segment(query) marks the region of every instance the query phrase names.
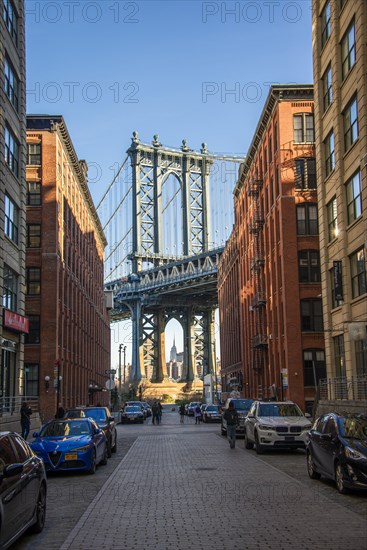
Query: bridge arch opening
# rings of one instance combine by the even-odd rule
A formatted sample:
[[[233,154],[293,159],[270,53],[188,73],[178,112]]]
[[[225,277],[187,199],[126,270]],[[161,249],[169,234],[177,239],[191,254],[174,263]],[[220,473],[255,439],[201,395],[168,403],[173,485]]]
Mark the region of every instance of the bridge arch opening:
[[[165,328],[165,346],[167,369],[167,374],[169,378],[175,381],[179,381],[182,376],[182,371],[184,364],[183,339],[183,329],[180,323],[177,319],[173,318],[168,321],[168,322]]]
[[[173,258],[183,256],[183,220],[182,197],[182,183],[179,177],[174,172],[169,172],[162,183],[162,252],[163,256]]]

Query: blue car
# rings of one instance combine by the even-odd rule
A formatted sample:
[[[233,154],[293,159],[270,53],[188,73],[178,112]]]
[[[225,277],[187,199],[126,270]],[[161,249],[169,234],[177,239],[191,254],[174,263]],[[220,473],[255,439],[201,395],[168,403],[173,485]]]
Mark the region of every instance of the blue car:
[[[89,418],[80,418],[76,419],[61,419],[53,420],[45,424],[41,429],[39,433],[34,433],[35,440],[30,443],[30,445],[35,454],[42,459],[45,465],[46,471],[59,471],[84,470],[91,475],[95,473],[97,464],[105,465],[107,462],[107,443],[105,434],[98,426],[96,422]]]

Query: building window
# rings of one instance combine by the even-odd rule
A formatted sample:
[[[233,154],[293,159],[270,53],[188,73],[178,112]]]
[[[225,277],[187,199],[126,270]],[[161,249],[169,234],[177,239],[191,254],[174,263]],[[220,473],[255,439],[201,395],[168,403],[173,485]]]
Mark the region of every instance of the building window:
[[[348,215],[348,225],[354,221],[361,216],[362,212],[362,197],[361,190],[360,171],[359,171],[347,181],[346,186],[347,207]]]
[[[299,273],[299,283],[316,283],[321,281],[320,263],[319,250],[303,250],[298,253]]]
[[[18,244],[18,230],[19,210],[15,203],[11,200],[9,196],[5,195],[4,204],[4,229],[5,235],[15,243]]]
[[[324,112],[326,111],[332,102],[332,70],[331,65],[329,65],[324,74],[322,78],[323,90],[323,108]]]
[[[316,189],[316,162],[314,158],[300,158],[295,160],[295,188],[299,190],[312,189]]]
[[[328,232],[328,240],[329,242],[335,239],[338,235],[337,212],[337,204],[336,197],[334,197],[327,205],[327,210]]]
[[[322,302],[322,299],[305,299],[301,301],[301,331],[323,332]]]
[[[17,178],[19,169],[18,167],[19,161],[19,146],[17,141],[12,131],[6,125],[5,130],[5,160],[9,167],[12,172],[13,172]]]
[[[269,139],[269,162],[271,163],[273,159],[273,150],[272,137],[270,134]]]
[[[358,115],[357,98],[354,98],[348,105],[345,110],[343,114],[344,126],[344,137],[345,151],[347,151],[351,146],[358,138]]]
[[[39,248],[41,245],[41,225],[37,224],[31,224],[27,225],[27,247],[30,248]]]
[[[332,309],[334,309],[342,305],[343,303],[343,299],[336,295],[336,286],[335,269],[333,268],[329,270],[330,284],[331,293]],[[338,295],[340,291],[340,289],[339,288],[338,291]],[[341,284],[342,286],[342,281]]]
[[[26,292],[29,295],[39,295],[41,291],[41,272],[40,268],[36,268],[32,267],[33,268],[27,268]]]
[[[11,64],[9,60],[5,57],[4,70],[4,89],[7,96],[9,100],[12,104],[16,111],[18,111],[18,103],[19,85],[19,81]]]
[[[25,363],[24,373],[24,395],[30,397],[37,397],[39,394],[39,364],[29,363]]]
[[[40,342],[40,316],[38,315],[28,315],[29,323],[29,330],[28,334],[25,335],[25,343],[28,344],[39,344]]]
[[[356,367],[357,377],[367,377],[367,339],[363,340],[359,340],[355,342]]]
[[[3,0],[4,2],[3,18],[6,26],[16,45],[17,44],[18,34],[18,20],[16,12],[15,12],[13,4],[11,0]]]
[[[294,133],[294,143],[314,143],[314,118],[313,114],[307,113],[302,113],[300,114],[294,115],[293,119]]]
[[[31,181],[27,181],[27,205],[30,206],[37,206],[41,205],[41,183],[39,182]]]
[[[41,164],[41,144],[39,143],[28,143],[27,146],[27,165],[33,165],[40,166]]]
[[[330,35],[331,30],[330,11],[330,3],[328,0],[321,13],[321,47],[323,48]]]
[[[297,235],[318,235],[318,224],[317,209],[317,205],[312,203],[304,203],[297,206]]]
[[[345,378],[345,362],[344,339],[344,335],[339,335],[333,338],[334,357],[335,375],[338,378]],[[340,385],[340,391],[345,391],[344,385]]]
[[[2,304],[4,308],[15,311],[17,310],[17,304],[18,282],[18,274],[5,264],[4,263],[3,276],[3,297]]]
[[[364,294],[367,292],[366,264],[366,257],[364,248],[362,248],[350,256],[351,275],[352,289],[352,297],[355,298]]]
[[[303,361],[304,383],[305,388],[311,386],[317,388],[319,380],[326,378],[326,372],[325,355],[324,350],[316,349],[308,349],[303,351]]]
[[[334,135],[333,130],[327,137],[324,143],[325,151],[325,171],[326,177],[334,170],[335,166],[335,152]]]
[[[351,69],[354,65],[356,61],[356,49],[355,28],[355,24],[354,20],[353,20],[342,39],[341,44],[341,52],[342,74],[342,79],[344,80]]]

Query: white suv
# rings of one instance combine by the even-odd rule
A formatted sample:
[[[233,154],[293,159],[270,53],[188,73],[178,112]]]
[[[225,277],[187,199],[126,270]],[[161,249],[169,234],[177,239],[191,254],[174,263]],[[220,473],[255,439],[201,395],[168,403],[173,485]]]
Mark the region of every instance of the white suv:
[[[311,427],[310,421],[296,404],[290,401],[282,402],[269,401],[271,402],[255,401],[252,406],[246,418],[245,425],[245,446],[248,450],[254,447],[258,455],[267,449],[288,449],[305,448],[307,434]]]

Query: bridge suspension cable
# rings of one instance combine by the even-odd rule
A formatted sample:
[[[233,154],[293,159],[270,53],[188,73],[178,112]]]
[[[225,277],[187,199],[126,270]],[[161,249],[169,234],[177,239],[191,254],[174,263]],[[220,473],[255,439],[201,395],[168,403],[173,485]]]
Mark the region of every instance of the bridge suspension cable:
[[[112,214],[104,225],[102,229],[104,231],[121,206],[122,205],[129,194],[131,190],[132,186],[130,186],[128,190],[126,192],[122,199]]]
[[[117,249],[120,245],[132,231],[132,228],[130,228],[123,236],[121,239],[111,251],[107,257],[106,257],[104,261],[107,262],[108,260]]]
[[[98,210],[103,202],[107,196],[110,190],[114,184],[119,175],[121,171],[125,165],[129,157],[127,155],[117,172],[114,177],[111,183],[108,187],[101,199],[96,207],[96,210]]]

